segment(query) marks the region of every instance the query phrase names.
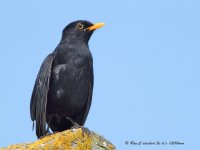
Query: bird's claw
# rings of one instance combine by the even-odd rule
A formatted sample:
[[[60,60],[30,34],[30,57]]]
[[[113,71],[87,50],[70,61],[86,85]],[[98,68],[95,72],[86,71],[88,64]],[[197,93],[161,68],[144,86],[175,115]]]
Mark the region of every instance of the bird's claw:
[[[76,122],[69,117],[66,117],[66,119],[67,119],[74,125],[70,128],[72,129],[76,129],[81,128],[83,137],[84,137],[84,133],[85,134],[89,136],[91,134],[89,129],[76,123]]]
[[[79,126],[75,125],[77,126],[72,126],[71,129],[76,129],[80,128],[82,131],[82,135],[84,138],[84,135],[90,136],[91,133],[89,129],[85,127],[78,125]]]
[[[91,133],[89,129],[85,127],[81,126],[82,132],[83,137],[86,133],[87,136],[90,136]]]

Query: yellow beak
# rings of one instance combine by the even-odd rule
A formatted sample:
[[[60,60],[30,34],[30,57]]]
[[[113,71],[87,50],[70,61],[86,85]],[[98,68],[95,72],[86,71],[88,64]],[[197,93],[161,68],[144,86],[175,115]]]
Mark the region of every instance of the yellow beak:
[[[86,29],[90,31],[97,29],[105,25],[105,23],[97,23],[87,28]]]

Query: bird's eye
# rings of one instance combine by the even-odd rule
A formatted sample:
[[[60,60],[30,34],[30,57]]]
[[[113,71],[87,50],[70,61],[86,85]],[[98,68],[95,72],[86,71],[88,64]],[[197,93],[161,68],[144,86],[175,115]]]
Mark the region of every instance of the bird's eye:
[[[80,23],[79,22],[76,26],[79,30],[80,28],[80,30],[84,28],[84,25]]]

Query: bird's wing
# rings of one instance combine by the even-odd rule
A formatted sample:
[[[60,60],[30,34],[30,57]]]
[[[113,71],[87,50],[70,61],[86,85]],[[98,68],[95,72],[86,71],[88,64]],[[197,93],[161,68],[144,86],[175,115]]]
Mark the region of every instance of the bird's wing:
[[[89,67],[90,68],[89,75],[89,79],[90,79],[89,83],[89,87],[87,101],[85,108],[83,109],[84,111],[85,112],[81,114],[84,116],[81,117],[83,120],[82,119],[83,123],[84,124],[88,115],[91,105],[92,100],[93,86],[94,81],[93,68],[93,60],[94,59],[90,58],[90,62]]]
[[[36,120],[36,131],[37,137],[40,137],[46,133],[46,112],[47,96],[49,88],[50,77],[51,73],[52,63],[54,58],[54,54],[49,54],[45,59],[42,64],[36,79],[34,87],[32,94],[30,105],[30,112],[32,121]]]

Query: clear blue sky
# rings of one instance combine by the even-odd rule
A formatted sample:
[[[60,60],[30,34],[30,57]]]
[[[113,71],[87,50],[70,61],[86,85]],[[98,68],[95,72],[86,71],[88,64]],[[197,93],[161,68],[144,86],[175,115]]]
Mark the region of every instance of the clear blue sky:
[[[200,2],[196,0],[137,0],[125,0],[121,1],[107,0],[96,1],[92,0],[84,1],[70,1],[62,0],[58,1],[40,0],[29,1],[25,0],[8,0],[0,2],[0,73],[0,146],[5,146],[14,143],[30,142],[36,140],[35,131],[32,133],[32,123],[30,119],[29,108],[30,98],[37,73],[42,62],[46,55],[53,51],[60,40],[62,29],[70,22],[79,19],[84,19],[94,22],[105,22],[106,26],[96,31],[93,35],[89,43],[94,59],[94,66],[95,80],[92,106],[85,126],[94,131],[104,136],[116,145],[119,150],[168,149],[172,150],[185,149],[200,149],[199,141],[200,137],[200,48],[200,23],[199,19],[200,11]],[[167,141],[165,142],[175,141],[184,142],[186,145],[166,146],[141,146],[125,145],[125,141],[147,141]]]

